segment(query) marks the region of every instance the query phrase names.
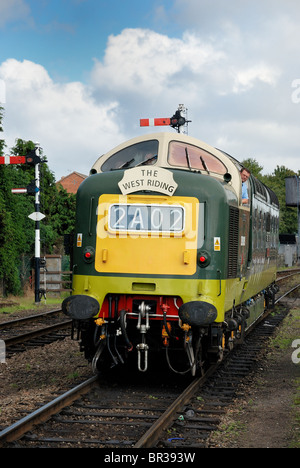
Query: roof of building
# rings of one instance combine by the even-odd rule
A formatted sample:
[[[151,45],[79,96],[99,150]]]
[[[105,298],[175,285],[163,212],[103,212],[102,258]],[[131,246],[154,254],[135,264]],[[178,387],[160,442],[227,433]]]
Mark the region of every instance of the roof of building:
[[[74,171],[73,172],[66,176],[61,178],[56,184],[57,186],[61,186],[69,193],[71,193],[76,194],[80,185],[88,176]]]

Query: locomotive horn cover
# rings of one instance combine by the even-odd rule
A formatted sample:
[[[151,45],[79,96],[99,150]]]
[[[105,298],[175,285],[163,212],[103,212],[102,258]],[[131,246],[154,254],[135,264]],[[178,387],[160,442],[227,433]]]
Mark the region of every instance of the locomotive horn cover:
[[[213,323],[216,319],[218,314],[216,309],[213,305],[206,302],[200,301],[193,301],[184,304],[180,307],[179,312],[180,319],[185,323],[190,324],[188,325],[199,327],[203,326],[207,326]]]
[[[97,315],[100,309],[99,303],[96,299],[89,296],[83,295],[75,295],[67,298],[63,301],[62,306],[63,313],[69,317],[76,320],[85,320]]]

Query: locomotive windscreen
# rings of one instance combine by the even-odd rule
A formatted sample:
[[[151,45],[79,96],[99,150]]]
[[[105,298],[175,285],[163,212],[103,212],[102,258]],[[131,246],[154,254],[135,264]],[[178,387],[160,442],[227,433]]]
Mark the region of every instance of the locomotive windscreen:
[[[153,165],[157,161],[158,149],[158,140],[151,140],[145,141],[132,145],[121,150],[112,155],[101,167],[101,171],[104,172],[121,169],[127,169],[144,165]]]

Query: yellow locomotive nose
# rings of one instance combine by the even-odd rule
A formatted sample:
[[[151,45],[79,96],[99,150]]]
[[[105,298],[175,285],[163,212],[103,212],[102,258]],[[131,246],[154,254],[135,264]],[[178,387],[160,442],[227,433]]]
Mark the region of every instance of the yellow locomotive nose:
[[[176,275],[191,276],[195,274],[197,269],[197,251],[199,212],[199,199],[188,197],[139,196],[137,195],[127,196],[105,195],[100,196],[98,207],[98,218],[95,269],[100,273],[110,273],[140,275]]]

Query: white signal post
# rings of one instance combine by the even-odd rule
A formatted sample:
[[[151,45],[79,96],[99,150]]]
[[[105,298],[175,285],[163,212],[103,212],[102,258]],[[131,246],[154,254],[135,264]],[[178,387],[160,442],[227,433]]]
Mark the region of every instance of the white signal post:
[[[0,164],[30,164],[35,166],[35,182],[34,192],[31,191],[32,187],[28,186],[27,188],[15,188],[10,191],[13,193],[18,194],[35,193],[35,212],[28,216],[35,222],[35,259],[34,263],[35,273],[35,302],[36,304],[40,303],[40,263],[41,259],[40,256],[41,252],[40,231],[40,221],[46,216],[39,212],[40,210],[40,150],[39,143],[36,143],[35,150],[26,156],[0,156]]]
[[[35,223],[35,303],[39,303],[41,298],[40,297],[40,257],[41,257],[40,253],[41,249],[40,234],[40,221],[37,216]],[[35,176],[36,186],[38,190],[35,195],[35,213],[40,214],[40,163],[35,165]],[[36,148],[36,150],[39,156],[39,148]]]

